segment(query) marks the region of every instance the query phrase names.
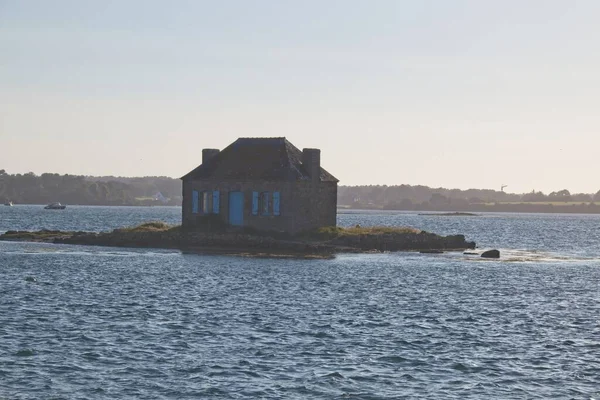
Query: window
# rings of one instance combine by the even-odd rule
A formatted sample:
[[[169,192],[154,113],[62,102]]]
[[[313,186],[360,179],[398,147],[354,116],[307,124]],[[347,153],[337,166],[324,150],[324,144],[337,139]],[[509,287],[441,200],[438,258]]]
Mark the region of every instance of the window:
[[[220,210],[220,191],[207,191],[199,192],[194,189],[192,196],[192,212],[194,213],[211,214],[209,213],[219,214]]]
[[[270,193],[268,192],[262,192],[260,198],[260,214],[263,215],[269,215],[270,213]]]
[[[271,215],[280,216],[280,192],[272,192],[272,196],[270,192],[256,192],[256,191],[252,193],[252,215],[262,215],[266,216]]]
[[[202,213],[206,214],[210,213],[211,209],[210,205],[212,197],[210,192],[205,191],[205,192],[201,193],[203,194],[202,199]]]

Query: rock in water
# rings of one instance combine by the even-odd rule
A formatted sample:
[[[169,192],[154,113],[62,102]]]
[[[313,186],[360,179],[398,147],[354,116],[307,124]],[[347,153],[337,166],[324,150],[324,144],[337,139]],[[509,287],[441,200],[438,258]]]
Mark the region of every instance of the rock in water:
[[[32,276],[27,276],[25,279],[26,282],[36,282],[36,279]]]
[[[492,250],[486,251],[481,254],[481,257],[486,258],[500,258],[500,254],[499,250],[494,249]]]

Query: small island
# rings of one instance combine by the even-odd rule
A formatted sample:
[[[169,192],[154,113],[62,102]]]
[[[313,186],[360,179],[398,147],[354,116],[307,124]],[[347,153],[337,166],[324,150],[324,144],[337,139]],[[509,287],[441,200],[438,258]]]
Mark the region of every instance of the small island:
[[[141,248],[177,249],[188,252],[278,257],[327,258],[342,253],[366,253],[404,251],[426,251],[430,250],[449,251],[462,251],[475,248],[475,243],[467,241],[463,235],[442,236],[417,229],[400,227],[362,227],[358,226],[349,228],[333,227],[321,228],[311,232],[295,235],[273,232],[261,232],[245,229],[216,231],[184,229],[180,226],[171,226],[161,222],[148,222],[135,227],[118,229],[108,232],[97,233],[91,232],[46,230],[34,231],[8,231],[0,236],[0,240],[38,242],[61,244]]]
[[[200,253],[216,253],[286,257],[329,257],[341,253],[356,253],[406,251],[416,251],[435,254],[445,251],[475,249],[475,243],[466,241],[464,235],[442,236],[413,228],[399,227],[337,227],[337,211],[338,179],[321,166],[321,151],[317,148],[297,148],[284,137],[270,138],[254,138],[242,137],[222,149],[202,148],[202,163],[182,177],[181,226],[171,226],[161,222],[148,222],[136,227],[116,229],[110,232],[69,232],[50,230],[31,232],[9,231],[0,236],[0,240],[49,242],[59,244],[172,249]]]

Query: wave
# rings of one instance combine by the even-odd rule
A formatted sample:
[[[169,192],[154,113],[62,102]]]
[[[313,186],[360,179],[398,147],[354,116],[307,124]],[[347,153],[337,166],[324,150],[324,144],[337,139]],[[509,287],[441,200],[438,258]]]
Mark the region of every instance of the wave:
[[[119,248],[119,250],[113,250],[110,248],[93,247],[87,248],[81,248],[81,246],[59,245],[35,243],[29,243],[25,246],[21,244],[14,249],[6,248],[1,253],[19,255],[33,255],[37,256],[44,255],[53,256],[57,255],[64,256],[91,256],[95,257],[99,256],[118,257],[154,257],[177,256],[182,255],[180,251],[167,249],[163,250],[159,249],[135,249]]]
[[[500,259],[484,259],[476,255],[462,255],[467,259],[473,261],[478,261],[487,262],[491,261],[500,262],[537,263],[556,263],[579,262],[600,262],[600,257],[587,257],[579,255],[552,252],[546,251],[526,249],[512,249],[500,248],[499,250],[501,255]],[[479,254],[488,249],[478,249],[477,254]]]

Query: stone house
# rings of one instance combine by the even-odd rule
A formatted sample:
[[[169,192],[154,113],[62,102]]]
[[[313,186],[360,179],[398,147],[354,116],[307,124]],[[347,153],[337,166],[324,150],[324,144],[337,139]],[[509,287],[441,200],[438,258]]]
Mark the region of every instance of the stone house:
[[[249,227],[262,230],[296,233],[326,226],[335,226],[337,209],[337,179],[320,166],[320,149],[305,149],[301,151],[284,138],[240,138],[222,150],[202,149],[202,164],[181,178],[183,183],[182,225],[187,228],[199,227],[214,217],[230,226]]]

